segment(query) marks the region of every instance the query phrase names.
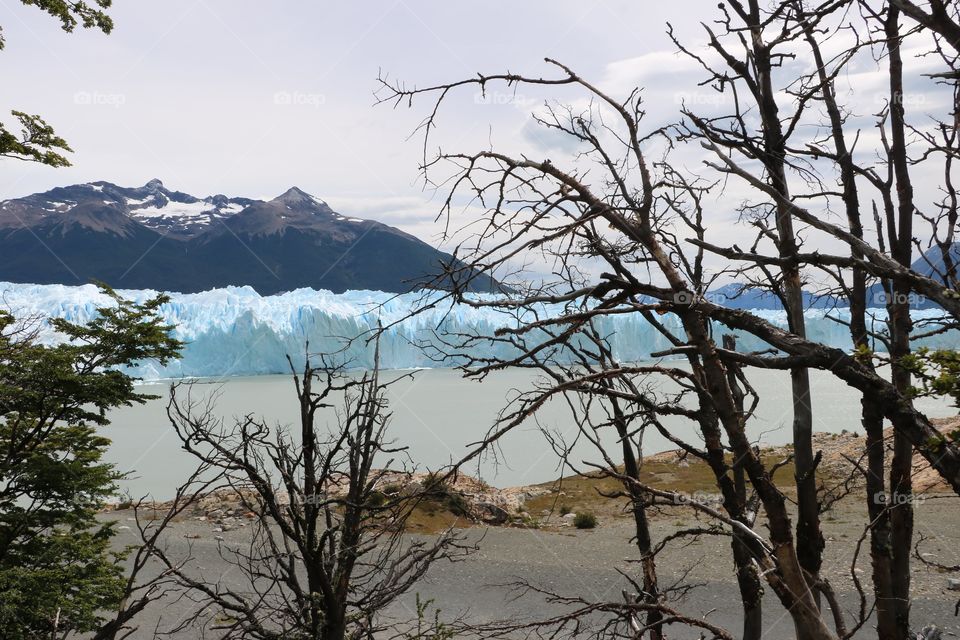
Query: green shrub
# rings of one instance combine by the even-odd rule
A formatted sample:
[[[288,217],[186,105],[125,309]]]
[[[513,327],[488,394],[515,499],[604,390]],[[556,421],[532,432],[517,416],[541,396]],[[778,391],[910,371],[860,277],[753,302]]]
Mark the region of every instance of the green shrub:
[[[470,505],[466,498],[458,491],[444,482],[444,476],[436,471],[425,476],[421,483],[427,500],[441,505],[456,516],[465,517],[470,517]]]
[[[561,516],[564,516],[572,512],[572,510],[570,506],[565,504],[561,504],[559,507],[559,512]]]
[[[597,519],[594,514],[586,512],[581,512],[576,514],[574,521],[574,526],[578,529],[594,529],[597,525]]]
[[[400,493],[404,489],[404,485],[399,482],[386,483],[382,488],[382,492],[386,495],[395,495]]]
[[[384,506],[389,500],[387,494],[383,492],[374,490],[369,494],[366,506],[372,509]]]

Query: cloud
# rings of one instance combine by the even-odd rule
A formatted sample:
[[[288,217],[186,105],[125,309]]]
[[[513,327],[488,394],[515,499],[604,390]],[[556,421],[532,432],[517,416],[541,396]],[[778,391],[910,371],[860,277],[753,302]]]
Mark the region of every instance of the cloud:
[[[524,140],[539,150],[545,152],[561,152],[565,154],[574,154],[582,147],[582,143],[572,136],[556,129],[547,127],[531,118],[521,127],[521,135]]]

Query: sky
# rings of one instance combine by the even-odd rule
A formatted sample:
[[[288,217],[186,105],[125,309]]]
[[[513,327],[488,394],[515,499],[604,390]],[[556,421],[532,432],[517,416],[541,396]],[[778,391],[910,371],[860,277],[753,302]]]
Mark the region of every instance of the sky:
[[[0,158],[0,200],[96,179],[134,187],[158,177],[168,187],[201,197],[218,193],[270,199],[294,185],[322,199],[345,215],[377,219],[438,245],[442,224],[435,221],[444,193],[425,189],[419,170],[423,149],[414,131],[431,106],[424,100],[409,108],[375,104],[378,74],[420,87],[505,70],[534,75],[554,74],[543,58],[556,58],[616,97],[626,97],[635,86],[643,88],[650,127],[676,119],[681,101],[710,110],[718,96],[697,85],[704,73],[691,60],[679,54],[665,34],[668,20],[694,49],[705,40],[699,22],[716,16],[716,1],[642,2],[631,0],[460,3],[419,0],[375,0],[348,3],[234,0],[116,0],[110,11],[116,26],[110,36],[91,29],[62,33],[56,20],[18,0],[0,0],[0,20],[7,42],[0,56],[0,111],[16,109],[42,115],[73,146],[72,167],[61,170]],[[441,113],[435,137],[446,150],[474,151],[492,146],[541,158],[571,151],[531,123],[531,113],[547,99],[583,100],[563,91],[508,90],[500,87],[481,97],[472,87],[456,94]],[[884,79],[868,61],[838,82],[838,89],[863,104],[862,115],[877,112]],[[731,185],[713,213],[734,220],[738,193]],[[931,80],[923,78],[913,88],[914,99],[935,101]],[[719,227],[714,240],[736,239],[742,231],[732,224]],[[908,54],[908,66],[934,63]],[[868,146],[871,124],[866,121],[861,148]],[[792,64],[810,66],[802,57]]]
[[[709,9],[708,2],[661,3],[621,0],[599,1],[449,3],[408,0],[347,3],[227,0],[116,1],[111,11],[116,27],[110,36],[91,30],[62,33],[56,20],[15,0],[0,0],[0,19],[8,45],[0,55],[1,107],[41,114],[73,146],[72,168],[54,169],[0,159],[0,200],[66,185],[103,179],[125,186],[138,186],[158,177],[167,186],[199,196],[221,193],[258,198],[274,197],[293,184],[325,200],[343,213],[377,219],[422,236],[432,235],[438,195],[423,189],[418,169],[422,151],[419,139],[409,137],[425,112],[426,102],[409,109],[374,105],[378,73],[421,86],[487,72],[514,71],[549,73],[544,56],[567,62],[587,77],[602,77],[632,58],[671,48],[664,32],[667,19],[683,19],[697,4]],[[462,149],[481,148],[498,139],[515,140],[529,130],[529,110],[523,106],[542,99],[495,92],[484,103],[471,89],[460,97],[466,104],[449,109],[441,119],[441,135]]]

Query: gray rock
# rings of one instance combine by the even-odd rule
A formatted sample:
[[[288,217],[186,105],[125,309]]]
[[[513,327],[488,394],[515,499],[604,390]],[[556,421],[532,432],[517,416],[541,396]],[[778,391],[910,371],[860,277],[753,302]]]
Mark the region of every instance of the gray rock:
[[[485,523],[497,525],[505,523],[509,519],[509,515],[507,511],[500,507],[491,503],[484,502],[480,502],[475,505],[475,509],[479,518]]]
[[[931,624],[926,626],[919,632],[915,634],[914,633],[916,640],[941,640],[943,631],[935,625]]]
[[[416,495],[423,493],[424,487],[420,482],[410,482],[403,487],[400,492],[400,495],[404,497]]]
[[[947,578],[947,588],[951,590],[960,590],[960,579],[952,578]]]

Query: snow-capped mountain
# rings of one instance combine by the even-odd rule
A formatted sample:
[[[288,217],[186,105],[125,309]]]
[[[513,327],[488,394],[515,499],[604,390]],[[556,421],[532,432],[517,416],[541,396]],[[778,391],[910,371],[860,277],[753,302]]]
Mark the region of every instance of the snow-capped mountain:
[[[321,200],[295,187],[269,201],[217,195],[202,198],[167,188],[156,178],[141,187],[129,188],[102,181],[63,187],[0,203],[0,280],[46,284],[82,284],[96,279],[117,287],[193,292],[231,285],[249,285],[264,295],[306,287],[336,291],[367,289],[401,293],[428,284],[453,258],[406,233],[383,224],[337,213]],[[496,284],[489,278],[476,278],[473,290],[488,290]]]
[[[71,214],[75,217],[86,211],[95,211],[106,207],[118,210],[145,226],[162,234],[182,238],[192,237],[202,232],[214,222],[239,212],[257,201],[245,198],[232,198],[222,195],[198,198],[182,192],[168,190],[159,179],[152,179],[142,187],[126,188],[102,181],[56,188],[46,192],[0,203],[0,228],[9,226],[16,227],[54,220]]]

